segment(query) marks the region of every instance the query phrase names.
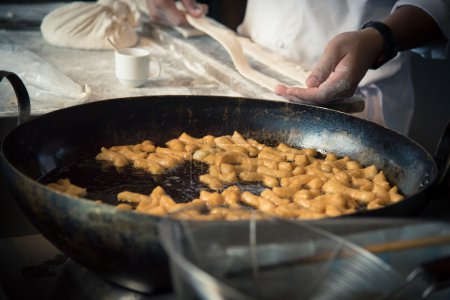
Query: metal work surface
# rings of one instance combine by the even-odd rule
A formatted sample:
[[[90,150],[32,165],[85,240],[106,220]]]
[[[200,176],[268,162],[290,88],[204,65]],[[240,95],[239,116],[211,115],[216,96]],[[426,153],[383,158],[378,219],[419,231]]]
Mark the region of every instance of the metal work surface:
[[[152,55],[160,61],[162,68],[161,76],[150,81],[143,88],[129,88],[121,86],[114,76],[114,50],[82,50],[56,47],[46,43],[41,34],[34,23],[30,23],[30,27],[25,30],[0,30],[0,44],[20,47],[31,51],[56,68],[61,71],[76,83],[82,85],[87,84],[93,92],[87,101],[93,101],[114,98],[148,95],[216,95],[235,96],[276,100],[283,100],[279,96],[241,77],[234,68],[225,50],[217,43],[207,36],[185,39],[176,31],[147,25],[141,26],[139,46],[151,51]],[[48,107],[33,108],[32,102],[32,114],[40,114],[56,108]],[[1,116],[18,114],[14,108],[0,112]],[[70,100],[63,105],[70,106]],[[16,19],[21,17],[17,14]]]

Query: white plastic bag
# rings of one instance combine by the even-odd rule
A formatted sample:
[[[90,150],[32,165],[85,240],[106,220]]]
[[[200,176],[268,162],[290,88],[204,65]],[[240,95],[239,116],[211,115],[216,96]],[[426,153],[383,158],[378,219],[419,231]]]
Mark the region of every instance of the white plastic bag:
[[[83,86],[75,82],[62,72],[44,60],[33,52],[16,46],[0,44],[0,69],[12,72],[18,75],[24,83],[30,96],[32,114],[44,113],[53,110],[83,103],[89,98],[91,91],[87,85]],[[11,88],[7,88],[5,85],[9,84],[7,80],[3,80],[0,84],[0,112],[3,114],[9,114],[17,111],[17,105],[15,96]]]

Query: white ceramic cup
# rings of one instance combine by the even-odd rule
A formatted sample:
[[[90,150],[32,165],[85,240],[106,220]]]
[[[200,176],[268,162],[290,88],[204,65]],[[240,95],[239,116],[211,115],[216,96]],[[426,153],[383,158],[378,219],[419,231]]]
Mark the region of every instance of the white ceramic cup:
[[[128,87],[140,87],[147,83],[152,78],[159,76],[161,69],[159,61],[150,55],[150,51],[142,48],[123,48],[115,52],[115,73],[116,77],[120,83]],[[150,66],[153,66],[154,64],[156,69],[154,72],[150,73]]]

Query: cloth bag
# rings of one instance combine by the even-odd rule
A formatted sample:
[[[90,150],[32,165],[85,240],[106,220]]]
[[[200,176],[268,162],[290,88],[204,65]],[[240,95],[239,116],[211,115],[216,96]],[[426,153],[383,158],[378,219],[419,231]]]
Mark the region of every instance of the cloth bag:
[[[130,0],[126,1],[118,0],[100,0],[94,3],[84,2],[76,2],[57,8],[44,17],[41,26],[41,32],[45,40],[49,43],[56,46],[71,48],[86,49],[111,49],[111,45],[105,40],[107,36],[120,48],[127,47],[131,47],[137,44],[138,40],[138,36],[134,28],[138,26],[139,13],[140,14],[137,4]]]

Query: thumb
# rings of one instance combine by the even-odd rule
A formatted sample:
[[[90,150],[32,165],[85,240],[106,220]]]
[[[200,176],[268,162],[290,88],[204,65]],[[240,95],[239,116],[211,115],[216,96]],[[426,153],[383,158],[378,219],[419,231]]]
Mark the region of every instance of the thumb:
[[[195,17],[199,17],[206,14],[207,12],[207,6],[205,5],[200,4],[195,0],[182,0],[182,2],[187,12],[188,13],[192,16]]]
[[[317,87],[321,84],[326,81],[326,80],[334,70],[340,59],[340,58],[336,53],[335,49],[331,49],[331,47],[326,47],[324,51],[316,65],[311,72],[311,73],[306,80],[306,85],[309,87]]]

